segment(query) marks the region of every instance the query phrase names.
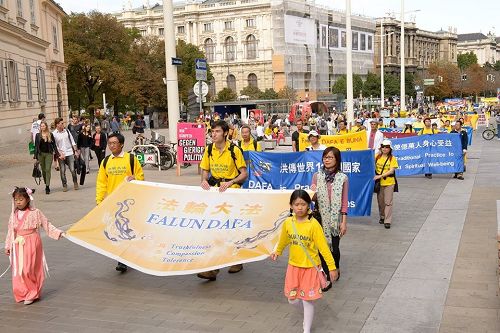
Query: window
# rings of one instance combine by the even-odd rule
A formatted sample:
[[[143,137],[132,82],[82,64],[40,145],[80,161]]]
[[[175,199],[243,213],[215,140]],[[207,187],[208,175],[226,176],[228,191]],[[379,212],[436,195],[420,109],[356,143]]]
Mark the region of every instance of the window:
[[[358,48],[358,32],[352,32],[352,50],[358,50],[359,46]]]
[[[178,26],[177,29],[177,33],[180,34],[184,34],[185,32],[185,27],[183,26]]]
[[[203,26],[203,31],[206,32],[213,32],[213,27],[212,23],[205,23]]]
[[[257,77],[256,74],[252,73],[250,74],[249,74],[247,79],[248,81],[248,86],[254,87],[258,87]]]
[[[251,18],[252,19],[246,19],[246,27],[249,28],[254,28],[256,26],[255,23],[255,19]]]
[[[247,51],[247,59],[256,59],[257,57],[257,41],[254,35],[250,35],[246,37]]]
[[[366,50],[366,35],[364,34],[360,34],[360,50]]]
[[[17,17],[23,18],[23,11],[22,0],[17,0]]]
[[[6,85],[4,67],[4,63],[1,59],[0,62],[0,102],[6,102],[7,100],[7,96]]]
[[[34,0],[30,0],[29,3],[30,7],[30,11],[31,23],[32,25],[36,25],[36,21],[35,6]]]
[[[226,30],[234,30],[234,22],[232,21],[227,21],[224,23],[225,29]]]
[[[53,44],[53,48],[56,49],[58,49],[58,36],[57,27],[54,25],[52,25]]]
[[[366,36],[368,37],[367,46],[367,50],[371,51],[372,49],[373,51],[373,36],[371,35]]]
[[[234,75],[230,74],[227,77],[227,87],[233,91],[234,92],[236,92],[236,79]]]
[[[329,28],[329,36],[328,34],[329,40],[329,48],[338,48],[338,29],[333,28]]]
[[[25,71],[26,78],[27,96],[27,101],[32,101],[33,99],[32,87],[31,72],[31,66],[27,65],[26,64]]]
[[[146,36],[147,35],[147,31],[145,30],[140,30],[141,37],[142,36]]]
[[[38,66],[37,73],[37,82],[38,92],[39,102],[46,102],[47,98],[46,91],[46,89],[45,72],[43,68],[39,67]]]
[[[7,63],[7,81],[8,87],[9,101],[14,102],[16,102],[20,100],[19,82],[18,69],[17,63],[13,60],[8,60]]]
[[[341,31],[341,47],[346,48],[346,31]]]
[[[225,57],[227,61],[234,60],[235,60],[235,43],[233,38],[229,36],[225,40],[225,45],[224,43],[225,51]]]
[[[207,61],[212,62],[215,60],[215,45],[212,39],[209,38],[205,40],[204,44],[205,54]]]
[[[162,36],[164,35],[164,28],[159,28],[158,31],[159,35]]]

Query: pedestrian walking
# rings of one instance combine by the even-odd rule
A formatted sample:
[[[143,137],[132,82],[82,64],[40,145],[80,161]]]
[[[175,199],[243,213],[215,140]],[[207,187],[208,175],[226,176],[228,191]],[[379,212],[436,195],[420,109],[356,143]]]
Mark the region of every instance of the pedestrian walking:
[[[57,240],[64,236],[63,232],[55,227],[50,223],[42,212],[34,207],[33,190],[23,187],[15,187],[12,193],[12,198],[13,202],[12,209],[8,224],[8,229],[5,244],[5,254],[9,256],[12,267],[12,285],[15,302],[19,302],[24,301],[25,306],[31,304],[36,300],[40,299],[45,276],[45,271],[48,271],[39,231],[42,227],[49,237]]]
[[[497,139],[500,140],[500,110],[497,110],[495,115],[495,119],[497,128]]]
[[[337,269],[339,279],[340,277],[340,239],[346,234],[347,230],[348,194],[348,177],[340,170],[341,160],[341,154],[339,149],[335,147],[327,147],[323,152],[322,158],[323,166],[320,170],[313,175],[311,186],[311,190],[315,191],[313,198],[315,202],[315,210],[319,213],[318,220],[322,226],[328,244],[331,250]],[[325,261],[322,260],[323,270],[328,273],[328,267]]]
[[[424,120],[424,126],[418,133],[418,135],[433,135],[437,133],[438,133],[437,129],[433,128],[431,123],[431,119],[427,117]],[[431,179],[432,179],[432,174],[430,173],[426,173],[425,176],[426,178]]]
[[[314,301],[322,297],[320,265],[319,252],[324,257],[329,269],[330,280],[334,282],[337,278],[336,265],[331,253],[319,222],[310,215],[311,198],[305,190],[298,189],[293,192],[290,199],[291,216],[287,218],[283,224],[279,242],[275,252],[271,254],[271,259],[276,260],[289,245],[289,257],[285,280],[284,293],[290,304],[299,307],[302,302],[303,310],[303,332],[310,333],[314,316]]]
[[[90,171],[89,159],[90,155],[90,150],[93,145],[93,140],[91,132],[91,126],[89,125],[85,125],[82,130],[78,135],[77,144],[77,149],[79,149],[85,165],[87,175]]]
[[[70,132],[73,137],[73,139],[76,143],[78,139],[78,136],[82,130],[83,126],[83,125],[80,119],[77,115],[72,115],[71,119],[71,123],[67,126],[67,128]]]
[[[31,131],[32,137],[32,142],[35,143],[35,137],[38,132],[39,134],[40,129],[40,125],[42,121],[45,121],[45,116],[42,112],[38,115],[38,119],[32,123],[30,133]]]
[[[74,185],[74,190],[78,190],[79,188],[77,180],[77,176],[74,164],[75,160],[75,156],[79,158],[79,152],[77,149],[76,143],[73,137],[68,130],[64,128],[64,122],[62,118],[55,118],[55,124],[56,128],[53,133],[59,156],[58,155],[58,160],[61,180],[63,187],[63,192],[67,192],[66,166],[70,171]]]
[[[463,173],[465,172],[466,166],[465,168],[468,143],[468,135],[466,131],[462,129],[462,122],[459,120],[455,122],[453,130],[449,133],[458,133],[460,136],[461,140],[462,154],[464,163],[464,167],[462,172],[455,173],[453,178],[456,178],[460,180],[464,180]]]
[[[110,129],[110,123],[108,119],[105,115],[101,123],[101,131],[105,134],[107,135]]]
[[[96,154],[97,159],[98,163],[98,170],[100,166],[102,161],[105,157],[106,148],[107,144],[107,134],[102,131],[101,126],[97,125],[95,129],[95,132],[92,137],[92,146],[91,148]]]
[[[44,120],[40,124],[40,132],[36,134],[35,139],[35,150],[34,157],[40,165],[41,170],[43,179],[45,184],[45,190],[46,194],[50,194],[51,170],[52,164],[54,157],[58,158],[59,156],[54,136],[49,130],[48,124]]]
[[[111,131],[113,133],[120,133],[120,124],[117,118],[118,117],[113,117],[113,118],[110,125]]]
[[[379,182],[379,187],[377,184],[378,190],[376,190],[380,217],[379,223],[384,225],[386,229],[390,228],[392,223],[393,203],[393,193],[398,191],[397,186],[397,181],[395,175],[395,171],[398,167],[397,159],[392,153],[391,141],[386,139],[382,143],[380,147],[381,152],[376,157],[376,161],[375,163],[376,167],[374,179],[375,182]]]
[[[110,150],[111,154],[104,158],[104,159],[100,165],[96,183],[96,203],[98,205],[125,180],[144,180],[144,175],[142,167],[137,158],[132,154],[123,151],[125,139],[123,135],[119,133],[109,134],[107,143]],[[128,267],[119,261],[115,269],[121,272],[126,272]]]
[[[213,186],[219,188],[219,192],[223,192],[230,188],[240,188],[242,183],[247,179],[247,170],[246,165],[241,148],[233,144],[227,140],[229,132],[229,126],[224,120],[218,120],[213,124],[211,133],[212,141],[206,148],[200,164],[202,170],[201,187],[207,191]],[[217,269],[197,274],[199,278],[215,281],[220,270]],[[234,264],[229,269],[228,273],[239,273],[243,268],[243,264]]]

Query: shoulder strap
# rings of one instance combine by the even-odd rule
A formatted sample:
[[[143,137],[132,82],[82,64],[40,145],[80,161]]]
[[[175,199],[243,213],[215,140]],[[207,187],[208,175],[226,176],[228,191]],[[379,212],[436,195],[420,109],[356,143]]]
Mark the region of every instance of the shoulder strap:
[[[381,173],[379,174],[376,172],[375,172],[377,175],[381,175],[382,174],[387,163],[389,159],[389,158],[388,156],[384,164],[383,165],[382,170],[381,168]],[[376,169],[374,170],[376,171]]]
[[[212,155],[213,143],[210,143],[207,147],[208,152],[208,156],[210,159]]]
[[[257,151],[257,142],[258,141],[254,140],[253,141],[254,150]]]
[[[134,160],[135,155],[133,153],[129,153],[130,160],[130,164],[131,170],[132,175],[134,175],[134,170],[135,158]]]
[[[110,155],[109,155],[107,156],[106,156],[102,162],[101,162],[103,166],[104,170],[106,170],[106,166],[108,161],[110,157]]]
[[[238,146],[241,147],[242,145],[242,140],[238,140]]]

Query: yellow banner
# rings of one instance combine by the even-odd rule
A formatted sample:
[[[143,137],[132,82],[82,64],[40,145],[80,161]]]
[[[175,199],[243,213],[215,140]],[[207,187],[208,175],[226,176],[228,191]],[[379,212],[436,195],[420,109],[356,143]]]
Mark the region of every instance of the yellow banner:
[[[291,191],[280,191],[229,189],[221,194],[216,188],[206,192],[199,187],[133,181],[123,183],[99,205],[67,231],[67,238],[73,242],[125,264],[144,273],[161,276],[191,274],[238,264],[266,259],[273,250],[278,241],[282,223],[289,214],[289,199]]]
[[[364,150],[368,149],[367,135],[365,130],[359,132],[351,133],[343,135],[321,135],[319,140],[320,144],[323,144],[327,146],[334,146],[341,151],[352,150]],[[308,138],[308,134],[300,133],[299,138],[299,151],[305,151],[306,147],[310,145]]]

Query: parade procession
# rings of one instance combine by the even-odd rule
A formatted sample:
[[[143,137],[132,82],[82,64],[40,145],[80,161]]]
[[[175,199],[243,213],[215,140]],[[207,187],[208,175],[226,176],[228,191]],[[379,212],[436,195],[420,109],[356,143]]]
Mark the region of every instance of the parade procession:
[[[494,32],[469,34],[494,23],[494,15],[464,23],[451,7],[464,8],[465,2],[444,3],[451,17],[435,16],[438,4],[389,1],[386,10],[356,0],[341,2],[292,0],[178,1],[112,1],[80,4],[66,0],[6,1],[0,1],[0,187],[5,190],[0,205],[3,218],[0,239],[4,254],[0,259],[0,332],[382,332],[500,332],[500,39]],[[462,23],[456,28],[436,29],[436,20]]]

